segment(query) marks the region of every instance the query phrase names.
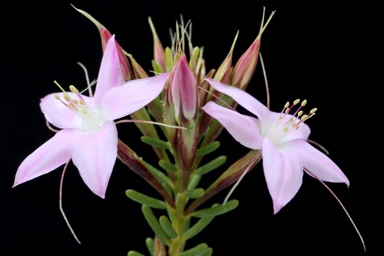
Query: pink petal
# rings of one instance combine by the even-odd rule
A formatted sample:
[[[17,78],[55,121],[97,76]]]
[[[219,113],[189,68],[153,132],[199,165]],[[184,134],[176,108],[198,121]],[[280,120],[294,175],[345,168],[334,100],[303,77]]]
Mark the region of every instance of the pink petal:
[[[20,184],[52,171],[70,160],[72,152],[72,130],[65,129],[58,132],[49,140],[38,148],[23,161],[19,167],[16,173],[14,184],[13,186],[16,186]]]
[[[157,97],[162,91],[170,74],[166,73],[152,77],[140,79],[132,80],[127,82],[121,86],[115,87],[108,91],[103,97],[102,104],[108,111],[109,116],[108,120],[114,120],[130,114],[145,106]]]
[[[263,123],[270,119],[270,111],[264,105],[249,94],[242,90],[232,86],[230,86],[212,79],[206,78],[208,79],[204,79],[209,82],[214,89],[231,97],[239,104],[246,109],[257,116]]]
[[[44,114],[45,117],[48,122],[59,128],[76,128],[80,127],[81,122],[81,118],[72,110],[68,108],[65,104],[69,103],[64,100],[64,93],[54,93],[48,95],[41,99],[40,106],[41,110]],[[81,96],[83,100],[90,106],[94,106],[94,101],[92,98],[82,95]],[[69,92],[67,94],[73,99],[79,100],[78,96],[75,93]],[[59,96],[62,102],[55,98],[55,95]]]
[[[283,152],[276,148],[274,144],[266,137],[263,142],[262,151],[264,173],[268,188],[273,201],[273,206],[275,214],[291,200],[296,194],[302,184],[303,166],[300,162],[298,157],[289,151],[285,151]]]
[[[289,147],[292,152],[298,156],[303,164],[303,166],[315,175],[320,179],[324,181],[331,182],[342,182],[347,184],[348,187],[350,183],[348,179],[338,166],[328,157],[320,151],[312,146],[307,142],[303,140],[295,140],[289,142]]]
[[[98,76],[96,88],[94,96],[96,103],[100,103],[103,97],[107,91],[116,86],[120,85],[124,83],[124,76],[122,68],[120,64],[119,56],[114,37],[113,35],[108,41],[104,52]]]
[[[113,169],[117,154],[117,147],[118,141],[116,125],[112,122],[109,122],[97,131],[93,133],[77,133],[73,140],[73,154],[72,159],[75,166],[77,167],[82,178],[91,191],[102,198],[105,198],[106,189]]]
[[[222,107],[211,101],[206,104],[202,109],[207,113],[219,121],[235,139],[243,145],[249,148],[254,149],[260,149],[262,144],[263,139],[259,132],[258,124],[258,120],[252,117],[240,114],[238,112]]]

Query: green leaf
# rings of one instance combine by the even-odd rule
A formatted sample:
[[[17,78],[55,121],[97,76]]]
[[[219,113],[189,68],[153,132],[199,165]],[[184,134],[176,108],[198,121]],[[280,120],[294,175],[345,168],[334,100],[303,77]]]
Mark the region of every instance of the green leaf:
[[[149,238],[146,238],[145,242],[148,250],[151,256],[154,256],[154,240],[152,238],[148,237]]]
[[[206,253],[210,249],[206,243],[201,243],[203,244],[200,244],[191,249],[190,249],[179,254],[178,256],[199,256],[206,255],[203,253]]]
[[[212,152],[218,148],[219,148],[220,144],[220,142],[219,141],[215,141],[213,142],[208,145],[202,147],[197,150],[196,155],[197,157],[206,155]]]
[[[192,175],[192,176],[189,182],[188,186],[188,190],[192,190],[196,188],[196,187],[200,181],[202,176],[201,175],[193,174]]]
[[[159,162],[159,166],[163,168],[165,170],[169,172],[174,173],[177,171],[177,167],[173,164],[170,162],[166,160],[160,160]]]
[[[169,142],[161,140],[161,139],[153,137],[146,136],[142,136],[141,139],[141,141],[149,145],[159,148],[166,149],[170,149],[170,145]]]
[[[145,255],[135,251],[129,251],[127,255],[130,256],[145,256]]]
[[[217,168],[223,164],[224,164],[227,158],[226,156],[220,156],[208,163],[203,166],[199,167],[196,171],[197,176],[198,175],[202,175],[207,173]]]
[[[169,178],[162,172],[148,163],[144,161],[143,162],[143,163],[154,176],[160,181],[168,185],[170,184]]]
[[[213,249],[212,248],[208,248],[200,255],[203,256],[211,256],[213,253]]]
[[[190,216],[202,218],[212,217],[223,214],[230,211],[234,209],[238,206],[239,202],[238,200],[234,199],[229,201],[224,205],[215,205],[210,208],[208,208],[196,211],[190,214],[192,215]]]
[[[193,199],[199,198],[205,195],[205,190],[202,188],[199,188],[195,189],[187,191],[184,193],[186,197]]]
[[[168,246],[170,245],[170,240],[169,238],[159,223],[157,219],[153,213],[151,208],[145,205],[142,205],[142,211],[145,218],[151,228],[156,235],[162,242],[164,244]]]
[[[165,215],[164,215],[160,217],[159,221],[161,226],[164,230],[166,234],[167,234],[169,238],[173,238],[177,237],[177,234],[175,230],[174,230],[170,221]]]
[[[150,197],[131,189],[130,189],[126,191],[127,198],[128,197],[134,201],[135,201],[144,205],[146,205],[153,208],[162,209],[166,209],[166,206],[164,202],[160,200]]]
[[[193,237],[202,231],[214,218],[215,217],[205,217],[207,218],[202,218],[197,221],[192,227],[185,232],[184,233],[183,235],[185,238],[187,240]]]

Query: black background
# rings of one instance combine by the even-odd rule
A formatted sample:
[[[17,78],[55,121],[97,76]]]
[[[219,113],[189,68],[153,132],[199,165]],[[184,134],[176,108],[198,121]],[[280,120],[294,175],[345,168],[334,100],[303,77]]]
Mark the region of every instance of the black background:
[[[23,255],[27,252],[53,255],[79,253],[86,255],[126,255],[129,250],[136,250],[146,254],[144,239],[153,235],[141,214],[140,205],[127,198],[124,193],[126,189],[133,189],[158,197],[156,191],[118,161],[112,174],[105,200],[98,198],[85,185],[74,166],[70,164],[64,180],[63,205],[71,224],[82,243],[78,245],[67,228],[59,210],[59,186],[62,168],[11,189],[15,173],[24,158],[53,135],[47,128],[39,107],[39,99],[58,90],[53,79],[66,87],[73,84],[80,88],[85,87],[84,72],[75,62],[82,62],[87,68],[91,79],[96,79],[102,54],[99,33],[91,22],[71,7],[70,3],[89,13],[111,31],[125,50],[133,55],[146,71],[150,71],[153,52],[152,37],[147,18],[151,16],[163,45],[170,46],[169,31],[182,14],[185,21],[192,19],[194,45],[203,46],[207,70],[218,67],[228,52],[236,32],[240,31],[234,54],[235,62],[252,42],[258,33],[263,6],[267,6],[267,15],[274,10],[278,10],[262,38],[261,49],[266,67],[270,89],[272,111],[280,111],[287,100],[307,99],[309,108],[318,107],[318,114],[307,122],[312,130],[310,138],[320,143],[330,151],[330,156],[340,167],[351,181],[349,188],[342,184],[328,184],[338,196],[349,212],[364,238],[369,252],[375,252],[380,235],[378,219],[374,217],[382,200],[374,189],[379,189],[374,184],[382,172],[375,149],[379,144],[380,117],[369,117],[377,85],[368,81],[370,74],[365,68],[369,63],[363,60],[370,48],[365,15],[372,6],[342,5],[329,4],[324,1],[288,1],[284,4],[273,1],[258,1],[252,4],[246,1],[80,1],[75,0],[50,3],[26,3],[2,8],[0,18],[1,33],[0,74],[2,78],[0,155],[1,159],[0,186],[0,255]],[[364,254],[357,234],[339,204],[318,181],[305,175],[302,187],[292,201],[277,214],[273,215],[271,200],[266,187],[262,169],[259,165],[243,181],[231,197],[240,200],[240,206],[232,212],[218,217],[200,234],[187,243],[188,247],[204,242],[214,248],[214,255],[273,255],[278,253],[302,255]],[[224,132],[219,140],[223,143],[217,153],[228,155],[228,161],[224,167],[208,175],[202,184],[206,186],[226,167],[248,151]],[[132,124],[119,125],[119,136],[141,156],[150,161],[154,159],[151,150],[140,143],[138,129]],[[247,91],[265,103],[265,88],[259,64]],[[207,205],[222,201],[228,189],[209,201]]]

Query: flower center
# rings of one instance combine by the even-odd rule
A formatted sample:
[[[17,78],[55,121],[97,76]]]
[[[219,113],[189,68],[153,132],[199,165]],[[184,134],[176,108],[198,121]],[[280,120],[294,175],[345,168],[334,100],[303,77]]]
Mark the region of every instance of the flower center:
[[[55,98],[61,102],[78,116],[80,117],[80,129],[84,131],[89,133],[97,131],[98,129],[102,127],[106,120],[106,112],[99,106],[92,106],[88,105],[76,87],[72,85],[69,88],[72,93],[76,94],[76,98],[72,98],[68,93],[63,90],[61,86],[56,83],[63,91],[63,98],[62,100],[58,94],[54,95]]]
[[[284,106],[283,110],[280,113],[277,120],[273,123],[266,133],[265,137],[268,137],[275,145],[282,141],[284,137],[293,132],[299,129],[300,125],[311,117],[315,115],[317,108],[312,108],[308,114],[303,114],[304,112],[300,109],[307,104],[307,100],[303,100],[300,104],[300,99],[296,99],[293,103],[287,102]],[[293,110],[293,108],[298,105],[296,111],[292,114],[289,113]]]

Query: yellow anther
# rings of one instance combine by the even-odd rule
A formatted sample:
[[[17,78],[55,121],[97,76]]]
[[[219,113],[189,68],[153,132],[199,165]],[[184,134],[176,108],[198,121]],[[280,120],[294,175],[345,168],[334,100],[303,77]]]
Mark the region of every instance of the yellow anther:
[[[71,101],[74,105],[78,105],[79,101],[75,99],[72,99]]]
[[[81,99],[79,103],[81,104],[79,105],[86,105],[85,101]]]
[[[288,127],[284,127],[283,131],[286,132],[288,132]]]
[[[303,122],[307,120],[309,118],[308,115],[303,115],[301,118],[302,123]]]
[[[317,108],[313,108],[310,112],[310,114],[314,114],[317,110]]]
[[[71,101],[71,100],[70,96],[66,93],[64,93],[64,99],[69,102]]]
[[[287,102],[284,106],[284,108],[288,108],[290,104],[288,100]]]
[[[303,107],[307,104],[307,100],[303,100],[301,104],[302,107],[303,105]]]
[[[57,100],[61,100],[61,99],[56,93],[54,96]]]
[[[303,115],[303,111],[299,111],[297,115],[299,117]]]
[[[286,109],[285,112],[285,114],[288,114],[289,113],[289,109]]]
[[[75,86],[71,85],[70,84],[69,88],[71,92],[78,94],[80,94],[80,93]]]
[[[296,99],[293,103],[293,105],[297,105],[300,101],[300,99]]]
[[[299,130],[297,129],[301,126],[299,125],[298,124],[295,128],[295,130]]]

